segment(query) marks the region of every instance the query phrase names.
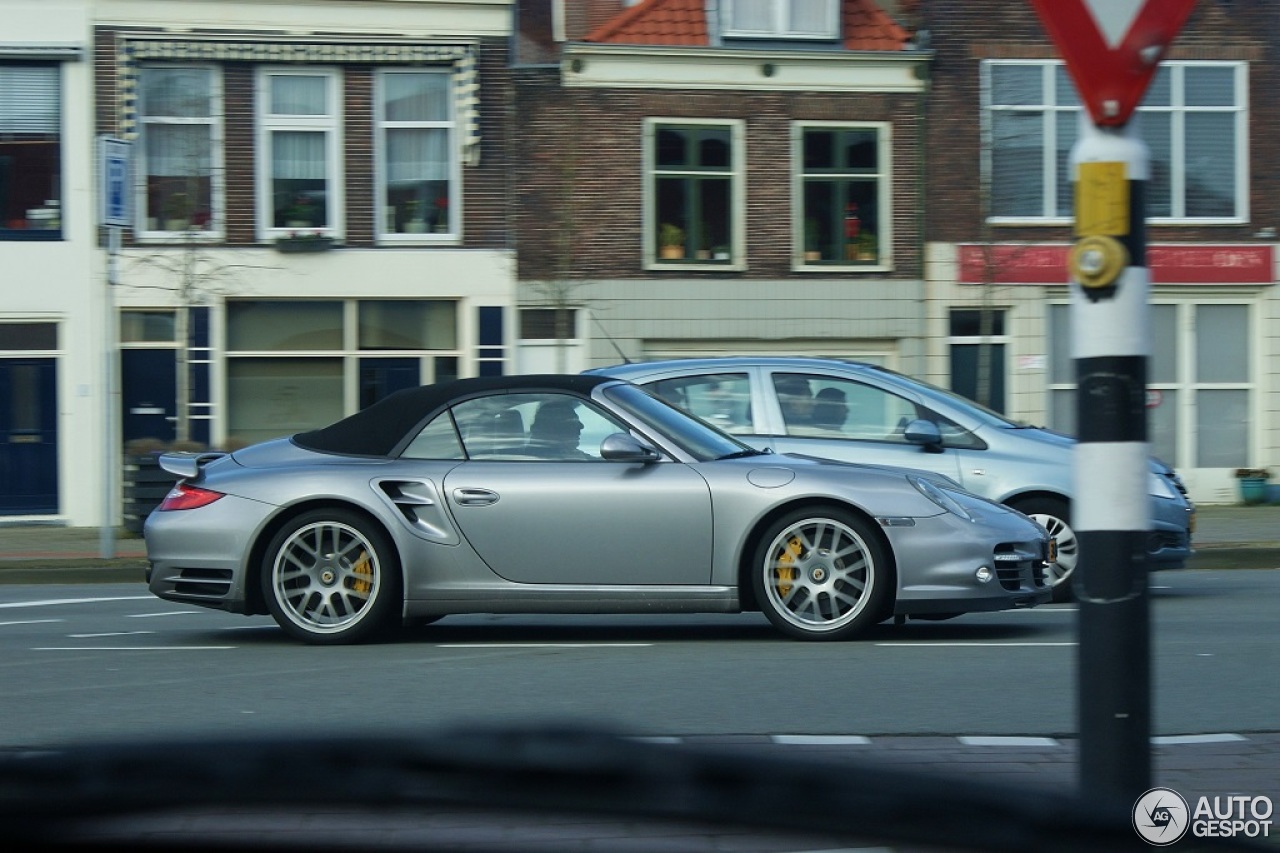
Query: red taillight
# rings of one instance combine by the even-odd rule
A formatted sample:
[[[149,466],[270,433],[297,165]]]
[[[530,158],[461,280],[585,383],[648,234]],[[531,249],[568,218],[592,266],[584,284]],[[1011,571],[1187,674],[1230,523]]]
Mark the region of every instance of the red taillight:
[[[223,493],[179,483],[168,493],[158,508],[159,511],[186,510],[202,507],[208,505],[224,496]]]

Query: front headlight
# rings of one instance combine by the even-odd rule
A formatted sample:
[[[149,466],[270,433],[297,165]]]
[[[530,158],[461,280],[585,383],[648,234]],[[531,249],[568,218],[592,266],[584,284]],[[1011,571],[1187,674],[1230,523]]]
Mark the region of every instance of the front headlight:
[[[1149,494],[1153,496],[1168,499],[1177,499],[1179,494],[1168,478],[1154,472],[1149,472]]]
[[[941,488],[931,481],[923,478],[910,476],[909,480],[919,492],[943,509],[970,522],[978,520],[968,510]]]

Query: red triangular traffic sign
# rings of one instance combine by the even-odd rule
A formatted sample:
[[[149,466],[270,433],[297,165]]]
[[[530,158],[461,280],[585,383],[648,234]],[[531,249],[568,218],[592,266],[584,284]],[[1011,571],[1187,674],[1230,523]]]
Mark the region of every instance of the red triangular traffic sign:
[[[1193,9],[1196,0],[1030,0],[1048,33],[1063,56],[1078,91],[1096,125],[1120,126],[1126,123],[1141,100],[1161,60]]]

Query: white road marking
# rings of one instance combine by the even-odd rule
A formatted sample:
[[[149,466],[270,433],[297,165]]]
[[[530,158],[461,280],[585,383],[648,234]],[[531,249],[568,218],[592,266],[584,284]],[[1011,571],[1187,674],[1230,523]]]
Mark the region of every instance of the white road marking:
[[[890,647],[1072,647],[1077,646],[1078,642],[979,642],[955,641],[953,642],[882,642],[876,643],[877,646]]]
[[[867,736],[845,735],[772,735],[771,739],[775,744],[796,745],[868,745],[872,742]]]
[[[174,651],[197,650],[231,650],[239,647],[234,646],[208,645],[206,646],[72,646],[50,647],[33,647],[32,651],[71,651],[78,652],[101,651]]]
[[[1151,744],[1156,745],[1180,745],[1236,742],[1247,741],[1245,737],[1238,734],[1228,733],[1220,733],[1218,734],[1186,735],[1176,736],[1161,736],[1151,738]]]
[[[961,736],[957,738],[963,746],[1006,746],[1029,747],[1051,747],[1060,745],[1056,739],[1044,737],[1007,736]]]
[[[535,643],[450,643],[436,644],[436,648],[475,649],[518,648],[536,649],[541,648],[628,648],[651,647],[653,643]]]
[[[23,602],[12,602],[0,603],[0,607],[5,609],[29,607],[50,606],[69,604],[98,603],[102,602],[125,601],[154,600],[154,596],[122,596],[119,597],[83,598],[67,599],[52,599]]]
[[[68,638],[78,639],[99,638],[103,637],[124,636],[151,634],[156,633],[151,631],[122,631],[118,632],[108,632],[80,634],[69,634]]]
[[[205,611],[197,610],[184,610],[182,611],[171,611],[156,613],[127,614],[127,618],[146,618],[171,616],[190,615],[198,614]]]
[[[678,744],[683,742],[683,738],[676,736],[633,736],[626,739],[637,742],[659,744]]]
[[[38,620],[27,620],[4,622],[0,622],[0,626],[7,626],[28,625],[37,624],[56,623],[66,621],[62,619],[40,619]]]
[[[1013,609],[1004,611],[992,612],[986,615],[1038,614],[1074,613],[1078,611],[1078,607],[1073,605],[1071,606],[1039,606],[1028,608]]]

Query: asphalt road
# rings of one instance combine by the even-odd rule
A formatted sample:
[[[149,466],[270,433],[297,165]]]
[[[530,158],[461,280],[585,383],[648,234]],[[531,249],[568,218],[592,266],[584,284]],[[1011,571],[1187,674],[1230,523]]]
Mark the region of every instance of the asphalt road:
[[[649,736],[796,736],[981,735],[1072,736],[1075,730],[1075,606],[961,617],[947,622],[882,626],[864,641],[834,644],[783,640],[760,615],[619,617],[451,617],[385,645],[313,648],[289,640],[268,618],[237,616],[159,601],[140,584],[8,585],[0,605],[0,681],[4,682],[0,747],[86,739],[324,731],[363,734],[478,722],[585,722]],[[1275,617],[1280,570],[1174,571],[1154,576],[1154,734],[1275,732],[1280,701],[1280,638]]]

